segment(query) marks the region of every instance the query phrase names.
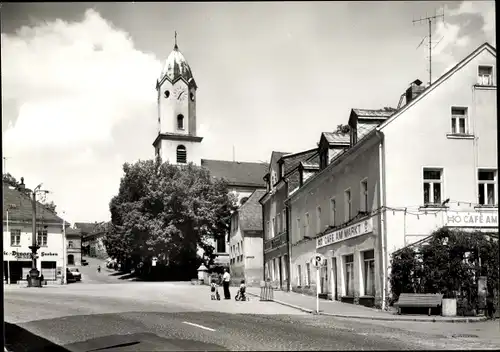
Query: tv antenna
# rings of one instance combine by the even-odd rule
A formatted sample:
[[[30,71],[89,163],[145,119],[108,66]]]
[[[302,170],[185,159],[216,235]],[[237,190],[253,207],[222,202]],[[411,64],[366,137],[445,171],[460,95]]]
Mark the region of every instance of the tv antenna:
[[[429,86],[432,82],[432,48],[433,50],[432,41],[432,22],[440,18],[444,19],[444,8],[442,14],[436,14],[433,16],[426,16],[425,18],[421,18],[417,20],[413,20],[413,24],[418,23],[425,21],[429,22],[428,23],[428,36],[424,37],[421,42],[418,46],[417,49],[423,44],[424,40],[428,37],[429,41],[428,40],[429,55],[428,60],[429,58],[429,66],[428,70],[429,74]],[[443,38],[442,38],[436,43],[436,47],[439,43]]]

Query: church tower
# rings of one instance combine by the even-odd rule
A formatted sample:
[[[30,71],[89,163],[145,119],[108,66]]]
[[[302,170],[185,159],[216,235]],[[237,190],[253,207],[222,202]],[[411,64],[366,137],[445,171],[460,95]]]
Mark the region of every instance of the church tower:
[[[185,164],[192,162],[197,165],[201,165],[201,143],[203,137],[197,136],[196,99],[197,86],[193,77],[190,67],[177,46],[177,34],[175,34],[175,47],[166,60],[160,77],[156,84],[158,115],[158,134],[153,143],[155,150],[155,156],[159,155],[163,161],[168,161],[172,164]]]

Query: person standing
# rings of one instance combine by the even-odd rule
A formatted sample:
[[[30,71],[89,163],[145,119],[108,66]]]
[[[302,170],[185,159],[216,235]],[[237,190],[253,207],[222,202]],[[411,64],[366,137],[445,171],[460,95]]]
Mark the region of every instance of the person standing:
[[[226,299],[230,299],[230,293],[229,289],[230,279],[230,275],[227,269],[225,269],[224,272],[223,278],[223,282],[224,298]]]

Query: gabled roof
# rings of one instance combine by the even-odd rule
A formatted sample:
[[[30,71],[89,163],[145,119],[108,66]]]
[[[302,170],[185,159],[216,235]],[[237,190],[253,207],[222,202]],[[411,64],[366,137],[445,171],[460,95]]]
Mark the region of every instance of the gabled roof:
[[[250,196],[248,200],[238,209],[240,227],[242,231],[262,231],[262,209],[259,200],[263,197],[266,192],[265,190],[255,190]]]
[[[301,161],[308,161],[312,159],[318,155],[318,148],[308,150],[283,156],[279,161],[284,163],[284,170],[285,176],[297,169]]]
[[[395,108],[387,107],[386,107],[382,109],[363,109],[353,108],[352,111],[354,113],[359,117],[376,118],[385,118],[389,117],[394,114],[396,110]]]
[[[405,105],[379,126],[378,125],[377,130],[382,130],[386,126],[397,118],[408,109],[412,106],[416,104],[442,83],[446,81],[449,78],[472,60],[482,52],[485,50],[491,51],[489,52],[496,57],[496,49],[491,45],[487,42],[486,42],[477,48],[466,57],[445,73],[438,79],[430,85],[409,103]]]
[[[350,137],[349,134],[345,134],[337,132],[323,132],[321,135],[320,140],[320,144],[322,139],[326,140],[328,144],[332,145],[349,145],[350,141]]]
[[[82,234],[85,235],[93,232],[97,224],[97,222],[92,223],[82,222],[75,222],[74,225],[75,228],[81,231]]]
[[[3,186],[3,219],[6,220],[8,212],[9,221],[15,221],[32,222],[32,201],[29,196],[5,184]],[[53,224],[60,223],[62,228],[63,219],[51,210],[45,207],[44,205],[37,201],[36,204],[36,216],[37,224],[41,225],[44,223],[49,223]]]
[[[268,173],[270,173],[273,163],[278,163],[279,160],[284,156],[290,154],[290,153],[276,151],[272,151],[270,162],[268,168]]]
[[[81,236],[82,234],[82,233],[80,229],[71,228],[67,228],[65,231],[66,235],[69,236]]]
[[[267,173],[268,163],[244,162],[236,162],[220,160],[201,159],[201,165],[210,171],[211,176],[218,178],[223,178],[227,181],[229,186],[265,187],[265,183],[263,179],[264,175]]]

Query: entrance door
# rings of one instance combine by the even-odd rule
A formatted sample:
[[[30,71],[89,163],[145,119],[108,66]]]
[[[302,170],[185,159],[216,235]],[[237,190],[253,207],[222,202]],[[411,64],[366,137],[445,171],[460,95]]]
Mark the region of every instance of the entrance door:
[[[338,300],[337,293],[338,292],[337,285],[337,265],[336,258],[332,257],[331,276],[331,286],[332,296],[332,300]]]
[[[278,259],[279,265],[279,285],[280,289],[282,289],[283,279],[283,272],[282,257],[279,257]]]

